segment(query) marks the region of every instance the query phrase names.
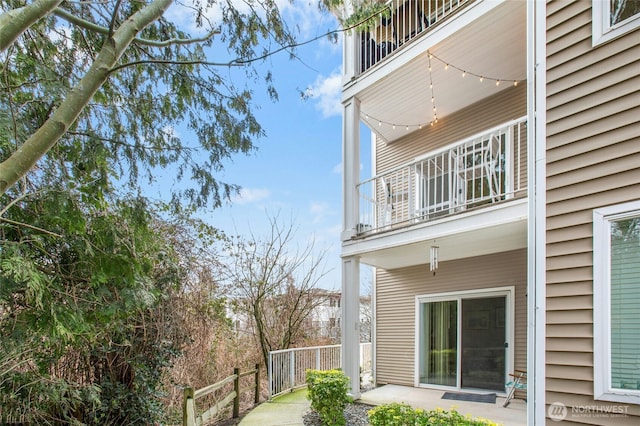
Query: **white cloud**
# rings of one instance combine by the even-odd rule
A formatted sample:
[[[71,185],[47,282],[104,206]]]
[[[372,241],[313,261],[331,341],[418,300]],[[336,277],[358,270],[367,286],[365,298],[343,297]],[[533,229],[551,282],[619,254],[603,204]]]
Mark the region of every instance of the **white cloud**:
[[[237,204],[246,204],[258,202],[266,199],[271,196],[271,191],[267,189],[261,188],[263,189],[257,188],[254,189],[250,188],[242,188],[239,194],[234,198],[233,202]]]
[[[327,229],[328,234],[332,236],[332,238],[337,239],[340,235],[342,231],[342,225],[340,224],[338,224],[331,227]]]
[[[313,202],[310,207],[310,213],[313,218],[313,223],[320,223],[330,212],[330,207],[328,204],[324,203]]]
[[[328,118],[334,116],[339,116],[342,114],[341,95],[342,77],[339,70],[335,70],[332,74],[326,77],[322,75],[318,76],[316,80],[313,84],[307,91],[307,95],[312,99],[316,100],[316,108],[320,110],[324,118]]]

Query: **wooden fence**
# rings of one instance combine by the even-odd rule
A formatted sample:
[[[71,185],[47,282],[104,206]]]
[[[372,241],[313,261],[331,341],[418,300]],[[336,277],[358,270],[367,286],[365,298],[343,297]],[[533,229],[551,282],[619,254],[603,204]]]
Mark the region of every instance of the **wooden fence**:
[[[255,369],[241,373],[239,368],[235,368],[232,375],[216,383],[197,390],[190,387],[184,388],[183,409],[183,426],[193,426],[206,424],[210,420],[215,418],[220,412],[233,402],[233,418],[238,418],[240,410],[240,396],[246,392],[252,390],[254,391],[254,404],[259,403],[260,393],[260,371],[259,364],[255,364]],[[206,396],[222,388],[233,381],[233,390],[221,399],[210,406],[201,414],[197,414],[196,405],[196,400]],[[250,375],[254,375],[254,385],[240,389],[240,379]]]

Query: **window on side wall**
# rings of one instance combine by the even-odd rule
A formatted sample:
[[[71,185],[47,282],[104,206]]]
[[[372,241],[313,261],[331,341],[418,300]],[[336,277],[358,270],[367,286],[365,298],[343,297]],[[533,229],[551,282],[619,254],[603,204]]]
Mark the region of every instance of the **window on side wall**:
[[[623,34],[640,27],[640,0],[592,0],[593,19],[592,20],[592,45],[595,46],[611,40]]]
[[[594,267],[594,394],[596,399],[629,403],[640,403],[640,340],[637,335],[640,328],[640,201],[628,203],[597,209],[593,213],[594,239],[593,259]]]

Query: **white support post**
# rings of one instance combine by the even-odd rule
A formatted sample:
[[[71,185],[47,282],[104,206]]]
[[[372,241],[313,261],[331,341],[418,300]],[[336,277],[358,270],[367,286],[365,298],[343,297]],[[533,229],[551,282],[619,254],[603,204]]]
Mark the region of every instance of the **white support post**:
[[[351,98],[343,102],[343,139],[342,143],[343,155],[343,229],[341,237],[342,241],[349,240],[356,232],[356,228],[359,218],[359,198],[357,190],[357,185],[359,181],[360,163],[360,102],[355,98]]]
[[[343,32],[343,71],[342,80],[343,84],[350,82],[356,75],[360,71],[355,68],[359,65],[357,59],[360,57],[357,44],[358,44],[359,38],[355,30]],[[353,4],[349,1],[344,1],[342,8],[342,17],[346,18],[352,14],[354,10]]]
[[[355,257],[351,257],[342,259],[342,340],[341,363],[344,372],[350,380],[350,385],[351,389],[350,396],[357,400],[360,396],[360,326],[359,322],[360,298],[359,290],[360,286],[359,271],[359,260]]]

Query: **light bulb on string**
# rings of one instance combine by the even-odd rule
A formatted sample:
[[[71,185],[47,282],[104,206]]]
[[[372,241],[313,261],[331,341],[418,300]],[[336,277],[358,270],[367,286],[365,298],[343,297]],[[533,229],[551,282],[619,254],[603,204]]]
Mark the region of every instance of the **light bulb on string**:
[[[448,62],[431,53],[431,51],[428,51],[429,55],[429,59],[435,58],[443,64],[444,70],[448,70],[449,67],[452,67],[457,70],[461,72],[462,77],[465,78],[468,73],[475,77],[477,77],[482,84],[485,78],[484,75],[477,74],[473,72],[464,70],[464,69]],[[517,80],[504,79],[500,79],[489,77],[485,77],[488,79],[495,82],[496,86],[500,86],[500,82],[506,82],[515,86],[519,85]],[[428,65],[431,67],[431,64]]]

